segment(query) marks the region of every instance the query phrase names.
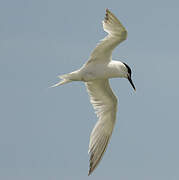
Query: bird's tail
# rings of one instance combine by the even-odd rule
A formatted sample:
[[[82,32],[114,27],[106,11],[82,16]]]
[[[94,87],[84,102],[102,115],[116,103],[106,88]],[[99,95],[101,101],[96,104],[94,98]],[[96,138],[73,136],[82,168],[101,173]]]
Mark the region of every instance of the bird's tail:
[[[61,80],[61,81],[56,84],[50,87],[55,87],[68,83],[72,81],[70,78],[72,76],[70,74],[66,74],[58,76]]]

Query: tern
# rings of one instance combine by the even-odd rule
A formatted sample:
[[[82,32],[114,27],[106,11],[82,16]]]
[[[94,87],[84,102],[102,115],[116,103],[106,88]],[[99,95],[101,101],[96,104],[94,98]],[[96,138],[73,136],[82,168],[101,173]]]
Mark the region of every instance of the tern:
[[[114,126],[116,120],[117,106],[117,99],[112,90],[109,83],[109,78],[124,78],[128,79],[134,90],[136,90],[131,78],[131,69],[126,63],[118,61],[112,60],[112,52],[117,45],[126,40],[127,36],[127,32],[125,28],[121,23],[109,9],[106,9],[105,19],[102,22],[104,31],[105,31],[109,34],[103,39],[100,42],[92,52],[88,60],[80,69],[67,74],[62,75],[58,76],[61,80],[60,82],[52,86],[53,87],[59,86],[73,81],[82,81],[85,83],[90,99],[92,105],[98,118],[98,120],[90,135],[89,149],[88,153],[90,154],[90,165],[88,175],[92,173],[99,163],[105,151],[111,136]]]

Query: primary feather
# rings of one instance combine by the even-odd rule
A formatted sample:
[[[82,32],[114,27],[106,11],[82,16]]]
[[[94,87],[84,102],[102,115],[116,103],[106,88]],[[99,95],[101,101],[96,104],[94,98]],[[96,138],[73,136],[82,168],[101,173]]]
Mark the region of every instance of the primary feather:
[[[113,93],[110,87],[109,82],[108,80],[98,80],[94,81],[85,83],[90,97],[90,101],[92,104],[94,108],[98,118],[99,119],[94,128],[92,132],[90,137],[89,150],[90,156],[91,154],[90,161],[90,165],[89,176],[91,173],[96,167],[100,161],[105,151],[111,135],[115,122],[116,118],[117,104],[117,99],[115,95]]]
[[[105,62],[103,63],[107,62],[107,63],[111,60],[112,54],[112,52],[116,46],[127,38],[127,32],[123,25],[120,22],[114,15],[115,14],[111,13],[107,8],[106,10],[106,14],[105,19],[106,20],[102,21],[103,25],[103,29],[108,33],[108,35],[98,43],[96,47],[92,52],[88,61],[87,64],[94,61],[100,61],[100,63]]]

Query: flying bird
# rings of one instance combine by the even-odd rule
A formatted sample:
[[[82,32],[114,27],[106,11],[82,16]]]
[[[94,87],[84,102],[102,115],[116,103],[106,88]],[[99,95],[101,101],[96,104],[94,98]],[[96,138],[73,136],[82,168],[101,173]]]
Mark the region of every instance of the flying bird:
[[[104,32],[105,30],[108,34],[105,38],[100,41],[92,52],[88,60],[80,69],[67,74],[61,75],[58,77],[62,80],[60,82],[52,86],[53,87],[59,86],[73,81],[82,81],[85,83],[90,99],[92,105],[98,118],[98,120],[92,131],[90,136],[89,149],[88,153],[90,154],[90,164],[88,176],[92,173],[99,163],[105,151],[111,136],[114,126],[116,120],[117,104],[117,99],[112,90],[109,83],[109,78],[124,78],[128,79],[134,90],[136,90],[131,78],[131,69],[126,63],[118,61],[112,60],[112,52],[117,45],[126,40],[127,36],[127,32],[125,28],[121,23],[109,9],[106,9],[105,19],[102,21]]]

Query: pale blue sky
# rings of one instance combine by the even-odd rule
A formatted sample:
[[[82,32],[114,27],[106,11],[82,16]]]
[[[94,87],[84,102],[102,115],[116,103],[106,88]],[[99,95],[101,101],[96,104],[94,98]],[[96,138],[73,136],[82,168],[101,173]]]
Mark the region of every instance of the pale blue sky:
[[[140,0],[115,0],[91,1],[78,0],[74,1],[64,0],[0,0],[0,90],[0,179],[7,180],[80,180],[88,179],[97,180],[119,179],[124,180],[179,180],[179,144],[178,140],[179,134],[179,79],[178,71],[179,63],[179,44],[179,1],[152,0],[148,1]],[[95,115],[83,83],[77,82],[69,84],[53,89],[47,88],[58,81],[57,75],[69,72],[77,69],[86,61],[97,42],[105,36],[101,25],[105,12],[105,8],[109,8],[123,23],[128,31],[128,39],[114,51],[113,57],[129,64],[133,72],[133,80],[137,89],[136,94],[126,79],[116,79],[111,81],[111,85],[119,100],[117,121],[112,138],[102,161],[91,177],[87,177],[89,162],[88,149],[89,135],[97,119]]]

